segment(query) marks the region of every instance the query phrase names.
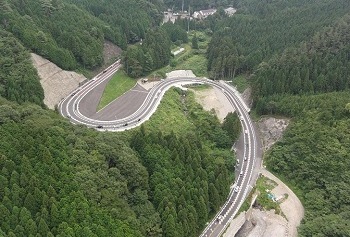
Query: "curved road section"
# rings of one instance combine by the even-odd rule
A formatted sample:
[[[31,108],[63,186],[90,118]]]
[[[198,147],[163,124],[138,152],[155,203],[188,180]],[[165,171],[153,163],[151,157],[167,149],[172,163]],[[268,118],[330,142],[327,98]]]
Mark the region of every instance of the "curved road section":
[[[173,86],[177,85],[196,84],[208,84],[221,90],[235,108],[240,119],[243,130],[243,136],[244,144],[243,157],[240,158],[241,162],[237,164],[239,173],[236,178],[235,183],[231,186],[231,190],[226,202],[211,222],[206,227],[200,237],[212,237],[221,236],[234,216],[236,215],[249,192],[251,188],[251,183],[256,162],[258,147],[258,142],[254,127],[249,115],[249,110],[234,88],[224,82],[219,82],[206,79],[196,78],[170,78],[162,81],[154,86],[148,93],[140,107],[132,114],[124,118],[112,120],[94,119],[86,113],[82,112],[87,110],[81,108],[81,102],[92,96],[94,89],[107,81],[120,67],[120,61],[117,61],[101,73],[84,85],[71,93],[71,94],[60,102],[59,106],[59,110],[62,115],[70,119],[73,124],[82,124],[103,131],[123,131],[138,126],[150,118],[155,111],[166,91]],[[113,102],[111,104],[107,106],[113,106]]]

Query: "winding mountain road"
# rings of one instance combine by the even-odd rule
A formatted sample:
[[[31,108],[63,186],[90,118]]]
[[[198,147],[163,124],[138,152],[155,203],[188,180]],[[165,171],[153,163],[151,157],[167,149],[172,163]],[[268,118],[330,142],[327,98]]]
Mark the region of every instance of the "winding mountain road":
[[[238,164],[236,168],[237,173],[235,182],[232,186],[227,200],[215,217],[206,227],[203,231],[200,237],[216,237],[221,236],[234,216],[236,215],[255,181],[254,174],[255,167],[258,167],[258,157],[261,156],[259,139],[257,137],[254,126],[249,115],[249,109],[233,87],[224,82],[213,81],[208,79],[196,78],[168,78],[160,82],[141,96],[142,102],[138,102],[139,106],[135,112],[123,118],[117,119],[113,119],[114,116],[105,116],[105,120],[102,115],[96,120],[96,104],[99,100],[101,93],[96,96],[96,90],[108,81],[108,80],[120,67],[120,62],[117,61],[97,76],[73,92],[59,103],[59,110],[62,115],[70,119],[73,124],[83,124],[89,127],[104,131],[121,131],[133,128],[138,126],[150,118],[155,111],[161,100],[165,92],[170,88],[176,85],[197,84],[207,84],[220,89],[235,108],[240,117],[243,133],[242,155],[238,159]],[[112,102],[107,107],[108,111],[117,111],[116,103]]]

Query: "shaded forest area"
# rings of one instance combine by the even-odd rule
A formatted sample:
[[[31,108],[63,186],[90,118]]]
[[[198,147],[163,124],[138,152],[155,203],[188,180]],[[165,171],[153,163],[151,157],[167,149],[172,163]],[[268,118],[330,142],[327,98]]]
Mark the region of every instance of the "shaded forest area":
[[[142,45],[135,45],[131,46],[123,53],[122,60],[124,67],[125,72],[131,77],[136,78],[147,74],[154,70],[159,68],[168,64],[171,57],[171,42],[167,33],[167,32],[160,28],[153,30],[146,33],[145,39],[142,43]]]
[[[0,0],[0,20],[2,28],[14,34],[22,43],[26,47],[36,53],[48,59],[64,69],[70,70],[80,68],[92,69],[101,65],[103,61],[103,57],[102,53],[104,40],[108,40],[116,44],[123,49],[126,49],[128,43],[133,43],[144,37],[146,31],[156,25],[158,25],[162,18],[160,7],[144,0],[137,1],[135,0],[112,0],[106,1],[102,4],[98,1],[46,0],[39,1],[33,0],[16,0],[12,1]]]
[[[314,1],[297,0],[287,1],[279,1],[241,0],[238,4],[239,8],[238,12],[233,16],[222,21],[219,21],[211,27],[214,32],[213,37],[208,49],[208,69],[214,79],[234,77],[234,75],[248,72],[253,73],[260,63],[268,61],[274,54],[283,52],[286,48],[293,47],[297,47],[301,42],[306,41],[313,36],[324,27],[331,25],[350,11],[350,3],[346,0],[332,1],[334,0]]]
[[[304,43],[298,48],[291,48],[287,49],[281,54],[275,56],[266,63],[261,63],[252,78],[253,82],[254,96],[256,101],[264,97],[275,94],[294,94],[317,93],[346,90],[350,88],[350,15],[348,14],[342,18],[335,24],[318,33],[308,41]],[[258,104],[256,109],[260,110],[260,105]],[[274,109],[272,105],[270,110]]]
[[[269,168],[289,184],[297,193],[305,208],[305,217],[299,229],[299,235],[307,237],[316,236],[350,236],[350,203],[349,199],[350,193],[350,102],[349,91],[328,93],[317,95],[277,95],[266,98],[266,107],[272,101],[275,105],[275,109],[272,114],[292,117],[293,121],[287,130],[282,140],[275,145],[266,157],[266,163]]]
[[[44,92],[41,86],[37,72],[33,66],[28,52],[16,38],[12,34],[0,29],[0,96],[19,103],[30,102],[43,106]]]
[[[229,186],[233,179],[232,173],[234,158],[229,148],[232,143],[225,129],[214,115],[202,110],[190,95],[183,106],[189,108],[187,116],[180,107],[174,112],[182,115],[191,127],[184,133],[176,135],[172,132],[162,133],[151,124],[129,133],[102,133],[80,126],[73,125],[63,118],[51,111],[45,110],[36,105],[27,103],[20,105],[1,99],[0,104],[0,234],[6,236],[167,236],[197,236],[208,220],[222,204],[229,191]],[[183,94],[175,91],[164,97],[163,105],[174,97],[179,101]],[[226,143],[222,143],[222,137],[226,137]],[[164,107],[172,109],[170,105]],[[182,124],[184,120],[177,120]],[[196,128],[200,124],[201,130]]]
[[[1,116],[0,121],[0,166],[1,172],[0,181],[0,232],[4,236],[135,236],[143,236],[148,227],[137,217],[130,198],[138,196],[129,188],[129,183],[133,183],[134,187],[147,192],[147,170],[140,164],[136,153],[131,150],[126,142],[119,138],[120,134],[113,135],[100,133],[78,126],[74,126],[60,116],[37,106],[28,104],[20,106],[6,102],[3,98],[0,103]],[[147,199],[147,195],[139,198],[142,208],[147,216],[157,215],[154,209]],[[121,168],[110,166],[108,161],[114,158],[115,163]],[[151,222],[151,218],[147,221],[147,225],[157,224]]]
[[[292,122],[287,131],[282,141],[278,142],[266,156],[266,163],[269,169],[280,176],[295,190],[302,201],[306,211],[304,220],[299,228],[299,236],[350,236],[350,228],[348,224],[350,220],[349,202],[350,188],[349,176],[350,158],[349,142],[350,136],[350,95],[349,91],[350,81],[350,15],[346,14],[334,23],[324,28],[296,47],[289,47],[279,54],[274,55],[268,60],[259,64],[251,77],[255,103],[255,110],[260,115],[288,116],[292,118]]]

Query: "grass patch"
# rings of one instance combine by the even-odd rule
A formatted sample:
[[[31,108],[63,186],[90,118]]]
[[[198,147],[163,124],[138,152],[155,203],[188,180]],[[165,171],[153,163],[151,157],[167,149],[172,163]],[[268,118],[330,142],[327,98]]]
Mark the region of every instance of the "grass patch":
[[[245,90],[249,87],[249,83],[247,79],[246,75],[240,75],[238,76],[237,76],[233,79],[231,84],[235,86],[236,86],[237,90],[241,93],[245,92],[243,91]]]
[[[198,55],[194,55],[188,58],[180,63],[176,65],[175,69],[181,69],[188,70],[192,70],[196,76],[200,77],[207,76],[207,60],[205,56],[206,55],[200,54]]]
[[[145,123],[145,127],[154,130],[156,129],[161,131],[165,134],[171,133],[172,131],[177,134],[182,134],[195,129],[194,125],[190,121],[187,117],[187,110],[185,102],[185,96],[182,96],[179,89],[171,89],[166,92],[156,112],[154,113],[149,121]]]
[[[263,176],[259,177],[256,184],[256,188],[259,192],[260,193],[258,197],[257,198],[257,203],[263,207],[264,209],[269,210],[274,209],[276,214],[281,214],[282,212],[280,208],[278,203],[273,201],[272,200],[269,196],[271,194],[270,192],[277,184],[273,181]]]
[[[123,94],[127,91],[131,89],[136,84],[136,80],[131,78],[127,76],[123,70],[118,70],[116,74],[114,74],[112,79],[109,82],[106,87],[102,96],[99,104],[98,109],[99,110],[106,106],[107,105],[115,99]]]
[[[247,198],[244,201],[242,205],[237,213],[235,217],[237,217],[240,213],[244,211],[248,211],[249,210],[252,199],[252,197],[255,192],[255,187],[249,194]]]
[[[149,77],[155,75],[162,78],[165,78],[166,73],[170,72],[174,70],[192,70],[196,76],[201,77],[208,77],[207,66],[207,60],[205,55],[207,46],[210,40],[210,36],[206,35],[204,32],[196,31],[191,31],[189,34],[189,43],[183,44],[180,46],[185,49],[183,52],[175,56],[171,60],[170,64],[151,73],[150,73]],[[195,33],[196,34],[199,42],[199,49],[192,49],[191,44],[191,40]],[[174,45],[174,49],[181,48]],[[174,51],[176,50],[171,50]]]

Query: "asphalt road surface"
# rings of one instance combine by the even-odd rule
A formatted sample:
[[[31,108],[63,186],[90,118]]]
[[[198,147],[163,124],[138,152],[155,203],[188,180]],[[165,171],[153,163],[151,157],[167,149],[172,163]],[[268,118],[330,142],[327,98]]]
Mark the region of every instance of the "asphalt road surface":
[[[155,111],[166,91],[173,86],[177,85],[196,84],[208,84],[221,90],[235,108],[240,118],[243,132],[243,141],[242,154],[236,167],[237,176],[226,202],[211,222],[206,227],[200,237],[212,237],[221,236],[227,227],[231,220],[237,213],[252,187],[255,174],[254,170],[260,163],[258,157],[261,156],[259,141],[253,124],[249,115],[249,109],[233,87],[224,82],[213,81],[208,79],[196,78],[168,78],[155,85],[150,91],[142,91],[139,87],[133,90],[139,92],[123,99],[121,104],[119,99],[114,101],[107,106],[100,112],[96,113],[97,104],[101,95],[97,95],[105,83],[120,67],[120,62],[117,61],[101,73],[87,83],[73,92],[59,103],[59,110],[62,115],[70,119],[71,123],[82,124],[101,131],[122,131],[138,126],[150,118]]]

